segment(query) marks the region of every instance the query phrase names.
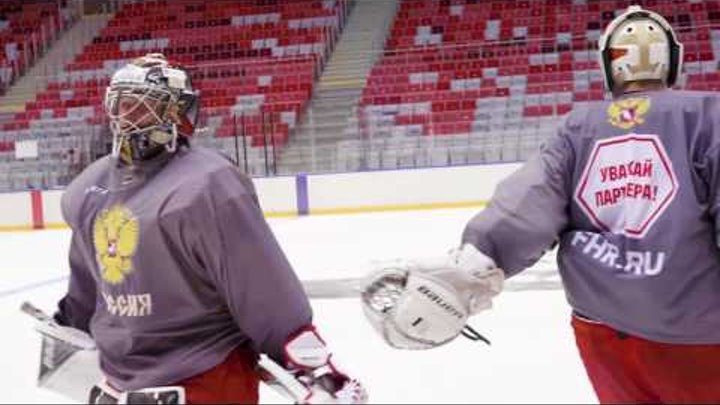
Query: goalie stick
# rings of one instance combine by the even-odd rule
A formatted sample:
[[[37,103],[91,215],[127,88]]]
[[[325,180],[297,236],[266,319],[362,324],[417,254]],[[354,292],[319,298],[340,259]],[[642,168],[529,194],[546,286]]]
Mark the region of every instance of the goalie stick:
[[[359,298],[369,284],[367,277],[349,277],[347,278],[317,279],[311,280],[302,280],[301,282],[304,289],[309,298],[314,299],[330,299]],[[550,290],[559,290],[563,288],[558,278],[556,269],[550,270],[544,269],[541,271],[535,271],[533,279],[521,279],[517,277],[508,281],[503,289],[507,291]]]
[[[328,299],[351,298],[359,298],[362,293],[368,284],[368,280],[362,276],[355,278],[320,279],[312,280],[303,280],[302,285],[309,298],[314,299]]]
[[[38,385],[81,403],[86,403],[91,388],[103,379],[97,359],[98,352],[93,341],[85,334],[70,328],[63,328],[55,322],[53,318],[40,309],[28,302],[24,302],[19,309],[24,313],[29,315],[39,322],[38,332],[50,340],[43,339],[42,357],[38,379]],[[265,384],[283,397],[297,404],[304,403],[309,393],[308,388],[297,380],[293,375],[263,353],[259,358],[258,365],[261,379]],[[74,381],[71,388],[55,381],[66,377]]]
[[[370,281],[365,277],[356,277],[352,278],[323,279],[309,280],[303,280],[301,283],[308,297],[312,299],[331,299],[354,298],[360,298],[363,293],[370,284]],[[463,336],[472,341],[481,341],[489,345],[492,343],[489,340],[469,325],[466,325],[461,332]]]
[[[514,277],[505,283],[503,290],[508,291],[547,290],[559,290],[563,288],[559,276],[554,252],[550,252],[544,256],[525,273]],[[301,280],[305,291],[310,299],[328,299],[359,298],[372,281],[366,276],[354,277]]]
[[[297,380],[293,375],[266,355],[262,354],[258,360],[258,364],[261,380],[269,387],[282,396],[293,401],[294,404],[300,404],[305,403],[310,393],[308,388]]]

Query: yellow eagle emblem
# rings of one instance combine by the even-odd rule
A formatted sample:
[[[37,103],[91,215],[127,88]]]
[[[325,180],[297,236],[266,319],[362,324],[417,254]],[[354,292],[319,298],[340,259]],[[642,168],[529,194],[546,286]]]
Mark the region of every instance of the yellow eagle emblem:
[[[644,123],[644,117],[650,109],[651,105],[651,102],[649,98],[628,98],[611,103],[607,111],[609,116],[608,121],[613,126],[623,129],[630,129],[637,125]]]
[[[102,279],[108,283],[114,285],[123,282],[126,276],[133,271],[132,259],[137,247],[139,235],[139,228],[137,220],[128,209],[119,205],[116,205],[108,209],[102,211],[95,220],[93,233],[94,237],[94,243],[98,262],[100,266]]]

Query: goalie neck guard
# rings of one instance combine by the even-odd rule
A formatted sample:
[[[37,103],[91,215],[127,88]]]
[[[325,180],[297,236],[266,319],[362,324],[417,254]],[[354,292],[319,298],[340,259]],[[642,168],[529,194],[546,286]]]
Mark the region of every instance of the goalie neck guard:
[[[105,109],[110,121],[110,127],[113,137],[113,146],[112,155],[128,164],[150,159],[165,151],[172,153],[177,149],[178,143],[186,142],[186,138],[192,135],[197,119],[199,104],[199,95],[193,90],[188,73],[183,68],[171,66],[162,54],[149,54],[126,65],[114,74],[105,94]]]

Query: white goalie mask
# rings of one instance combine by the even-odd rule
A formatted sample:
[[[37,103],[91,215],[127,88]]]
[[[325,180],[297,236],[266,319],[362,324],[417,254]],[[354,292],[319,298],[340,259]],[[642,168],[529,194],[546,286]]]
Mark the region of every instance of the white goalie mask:
[[[113,155],[130,164],[136,161],[149,159],[163,151],[175,152],[180,136],[187,137],[192,135],[197,118],[199,101],[197,93],[193,91],[189,77],[183,69],[170,66],[162,54],[148,54],[119,69],[113,76],[105,94],[105,109],[110,121],[110,129],[113,135]]]
[[[636,81],[657,80],[662,82],[668,87],[672,87],[676,82],[681,70],[683,47],[678,41],[670,24],[660,15],[654,12],[643,9],[639,6],[630,6],[625,12],[618,16],[608,25],[599,41],[600,64],[603,71],[606,87],[610,91],[615,94],[620,93],[627,83]]]

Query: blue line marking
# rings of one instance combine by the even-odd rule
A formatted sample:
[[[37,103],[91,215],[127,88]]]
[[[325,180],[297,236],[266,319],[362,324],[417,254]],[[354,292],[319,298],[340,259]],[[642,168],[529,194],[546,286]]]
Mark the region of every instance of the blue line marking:
[[[17,294],[32,290],[38,288],[58,283],[62,281],[66,281],[68,278],[68,276],[62,276],[42,281],[29,284],[14,288],[8,290],[0,291],[0,299],[8,297]]]

